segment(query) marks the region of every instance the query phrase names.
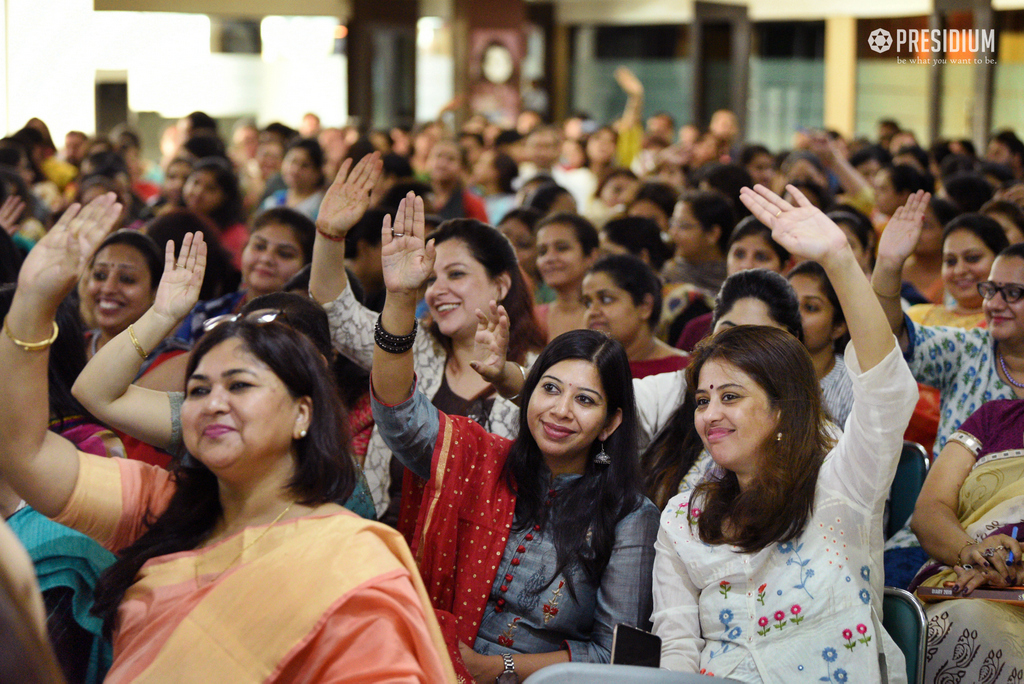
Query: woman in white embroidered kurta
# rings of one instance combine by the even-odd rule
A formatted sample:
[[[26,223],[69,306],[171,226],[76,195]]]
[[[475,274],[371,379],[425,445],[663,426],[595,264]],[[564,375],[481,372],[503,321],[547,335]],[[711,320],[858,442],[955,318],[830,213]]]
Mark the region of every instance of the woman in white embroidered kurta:
[[[813,508],[801,532],[787,541],[773,541],[750,553],[728,543],[707,544],[700,539],[697,524],[705,499],[684,494],[672,499],[664,512],[656,546],[653,622],[663,641],[662,665],[675,670],[702,672],[749,682],[789,682],[906,681],[903,657],[881,626],[882,566],[882,513],[902,442],[902,435],[916,399],[916,387],[882,314],[839,229],[793,190],[800,206],[795,208],[760,186],[756,193],[745,189],[742,198],[758,219],[772,227],[775,239],[793,252],[823,263],[847,314],[852,340],[846,354],[856,396],[846,431],[823,460],[813,487]],[[735,475],[741,492],[761,475],[763,446],[744,441],[744,421],[756,391],[741,384],[753,379],[728,362],[712,357],[705,362],[695,357],[695,425],[717,464],[711,471],[712,478]],[[739,386],[708,384],[716,365],[740,372]],[[903,210],[909,220],[920,220],[922,198],[916,195]],[[784,398],[775,401],[776,421],[786,407]],[[723,343],[744,333],[739,328],[722,336]],[[737,533],[724,518],[725,540]],[[768,438],[782,439],[773,428],[764,428]]]

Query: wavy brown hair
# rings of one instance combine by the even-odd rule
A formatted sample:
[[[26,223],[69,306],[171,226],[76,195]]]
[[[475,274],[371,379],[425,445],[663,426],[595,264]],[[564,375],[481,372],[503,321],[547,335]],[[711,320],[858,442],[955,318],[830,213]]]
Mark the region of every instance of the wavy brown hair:
[[[760,448],[761,464],[755,479],[745,491],[741,491],[735,474],[727,470],[697,485],[691,496],[691,510],[695,503],[702,511],[696,523],[700,540],[710,544],[732,543],[750,554],[775,543],[791,541],[802,533],[812,513],[818,473],[831,444],[821,393],[809,354],[801,343],[786,331],[764,326],[738,326],[722,332],[697,346],[687,369],[687,398],[693,402],[703,366],[710,361],[726,362],[748,375],[767,394],[771,407],[780,415],[778,424]]]

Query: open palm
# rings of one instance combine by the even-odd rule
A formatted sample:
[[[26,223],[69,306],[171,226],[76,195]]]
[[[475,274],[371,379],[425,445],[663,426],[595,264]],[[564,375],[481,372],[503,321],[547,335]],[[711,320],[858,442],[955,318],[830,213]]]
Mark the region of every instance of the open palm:
[[[375,152],[364,157],[352,168],[352,159],[346,159],[341,166],[335,179],[324,195],[317,218],[317,227],[334,238],[342,238],[361,219],[369,206],[371,192],[379,180],[383,167],[379,153]]]
[[[812,204],[798,189],[791,185],[786,187],[799,206],[794,206],[764,186],[756,185],[753,189],[745,187],[741,191],[740,199],[760,222],[771,228],[773,239],[791,253],[804,259],[821,261],[849,245],[844,232],[819,209]]]
[[[889,262],[902,264],[913,252],[916,247],[921,235],[925,210],[930,199],[930,194],[924,191],[918,191],[909,197],[906,203],[895,211],[886,226],[879,240],[878,251],[878,258]]]
[[[410,293],[418,291],[431,274],[434,265],[435,253],[433,241],[425,242],[425,213],[422,199],[411,192],[400,202],[392,225],[390,217],[385,217],[382,228],[381,254],[384,281],[388,292],[397,293]]]
[[[83,208],[77,204],[70,205],[56,224],[35,246],[29,253],[21,267],[18,279],[18,289],[25,293],[31,293],[49,301],[61,300],[71,290],[82,274],[96,249],[114,226],[121,212],[121,208],[114,193],[108,193],[95,199]]]
[[[470,362],[471,367],[488,382],[496,383],[500,378],[506,362],[510,331],[510,324],[507,312],[503,306],[498,304],[494,299],[490,301],[487,311],[476,310],[478,323],[475,337],[474,360]]]
[[[174,256],[174,243],[169,240],[166,246],[164,271],[158,286],[153,306],[154,313],[176,322],[189,313],[198,301],[206,268],[207,246],[200,231],[196,233],[186,233],[177,260]]]

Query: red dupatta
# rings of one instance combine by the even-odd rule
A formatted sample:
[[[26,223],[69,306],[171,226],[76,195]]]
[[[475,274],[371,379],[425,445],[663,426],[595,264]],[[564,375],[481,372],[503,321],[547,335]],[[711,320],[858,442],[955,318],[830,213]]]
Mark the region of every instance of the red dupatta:
[[[468,681],[473,681],[463,663],[457,646],[460,641],[472,647],[478,631],[496,573],[504,552],[514,515],[516,498],[501,475],[511,444],[511,440],[488,433],[472,419],[439,413],[440,429],[431,462],[431,475],[426,485],[417,523],[412,549],[458,674]]]

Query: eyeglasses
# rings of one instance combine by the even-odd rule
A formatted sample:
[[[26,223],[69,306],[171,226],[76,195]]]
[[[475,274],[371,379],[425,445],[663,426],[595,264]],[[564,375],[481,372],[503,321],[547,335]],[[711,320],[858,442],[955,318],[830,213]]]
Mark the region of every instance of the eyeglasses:
[[[204,332],[208,332],[219,325],[225,323],[237,321],[243,319],[260,324],[264,324],[272,322],[280,318],[282,323],[287,323],[287,317],[282,310],[261,309],[244,314],[239,313],[235,314],[226,314],[210,318],[203,322],[203,328]]]
[[[994,297],[996,293],[1000,293],[1007,304],[1017,303],[1024,295],[1024,285],[1014,283],[1010,283],[999,285],[991,281],[979,282],[977,288],[979,293],[985,301]]]

